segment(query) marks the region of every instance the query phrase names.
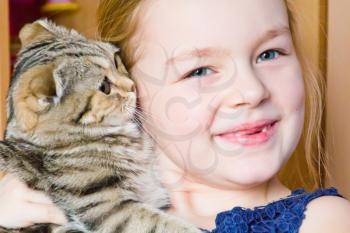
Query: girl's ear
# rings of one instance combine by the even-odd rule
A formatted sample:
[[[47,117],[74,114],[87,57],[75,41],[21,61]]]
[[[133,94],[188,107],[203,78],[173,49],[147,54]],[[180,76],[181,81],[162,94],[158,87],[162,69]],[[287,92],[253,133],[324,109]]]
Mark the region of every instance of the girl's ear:
[[[30,44],[54,37],[54,34],[48,30],[45,26],[46,25],[47,25],[49,21],[47,20],[38,20],[30,24],[25,24],[27,25],[23,26],[19,33],[19,37],[21,42],[22,48]]]

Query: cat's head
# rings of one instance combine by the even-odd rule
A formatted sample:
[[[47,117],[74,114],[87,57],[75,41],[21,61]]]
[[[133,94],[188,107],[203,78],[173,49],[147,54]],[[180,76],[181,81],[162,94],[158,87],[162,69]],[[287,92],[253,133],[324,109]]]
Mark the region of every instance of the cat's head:
[[[84,127],[93,125],[107,127],[122,124],[130,120],[133,116],[136,105],[136,94],[134,82],[129,76],[118,54],[118,49],[111,44],[87,39],[75,31],[58,26],[47,20],[38,20],[31,24],[25,25],[21,30],[19,35],[22,45],[14,70],[8,97],[8,131],[24,134],[38,134],[46,129],[52,130],[64,125],[71,125]]]

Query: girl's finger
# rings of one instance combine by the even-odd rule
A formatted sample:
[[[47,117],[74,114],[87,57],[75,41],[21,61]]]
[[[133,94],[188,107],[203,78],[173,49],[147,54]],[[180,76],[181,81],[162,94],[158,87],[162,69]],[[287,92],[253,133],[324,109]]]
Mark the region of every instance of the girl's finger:
[[[52,204],[46,204],[30,203],[26,203],[26,209],[31,209],[30,213],[25,213],[30,215],[32,219],[32,224],[39,223],[52,223],[60,225],[66,224],[67,220],[63,212],[54,205]]]
[[[17,185],[19,187],[27,187],[25,183],[20,181],[18,178],[11,174],[7,173],[1,180],[1,182],[0,182],[2,186],[11,185]]]
[[[40,204],[53,204],[52,200],[44,193],[40,191],[29,189],[28,188],[27,194],[25,200],[29,202]]]

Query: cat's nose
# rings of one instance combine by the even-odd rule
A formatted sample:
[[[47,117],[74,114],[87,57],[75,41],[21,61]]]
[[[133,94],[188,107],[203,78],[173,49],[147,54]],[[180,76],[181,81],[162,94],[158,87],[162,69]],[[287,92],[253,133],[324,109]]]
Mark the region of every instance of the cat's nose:
[[[116,87],[117,87],[122,90],[126,92],[134,92],[136,89],[134,81],[128,77],[120,77],[115,83]]]
[[[129,77],[127,78],[126,78],[124,82],[125,88],[126,91],[129,92],[134,92],[135,90],[135,84],[133,80],[132,81]]]
[[[125,79],[123,85],[124,83],[124,90],[128,92],[134,92],[136,90],[135,83],[130,79]]]

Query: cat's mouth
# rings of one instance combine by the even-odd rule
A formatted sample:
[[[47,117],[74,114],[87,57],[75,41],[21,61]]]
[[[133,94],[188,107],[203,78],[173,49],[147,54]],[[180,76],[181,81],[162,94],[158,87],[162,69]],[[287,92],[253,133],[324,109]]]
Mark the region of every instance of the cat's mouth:
[[[131,119],[133,117],[134,117],[136,110],[136,100],[137,98],[135,93],[133,92],[128,92],[128,96],[126,100],[122,103],[121,110],[124,113],[129,115]]]
[[[105,115],[100,123],[102,126],[107,127],[119,126],[124,124],[132,120],[136,117],[136,107],[132,106],[129,101],[125,101],[125,102],[121,104],[122,105],[108,114]]]
[[[110,102],[108,108],[106,108],[99,112],[95,111],[94,116],[102,115],[101,119],[96,118],[96,124],[98,121],[98,124],[104,127],[110,127],[123,125],[124,123],[133,119],[134,119],[137,111],[136,108],[136,97],[134,93],[129,92],[128,95],[121,100],[120,99],[116,102]]]

